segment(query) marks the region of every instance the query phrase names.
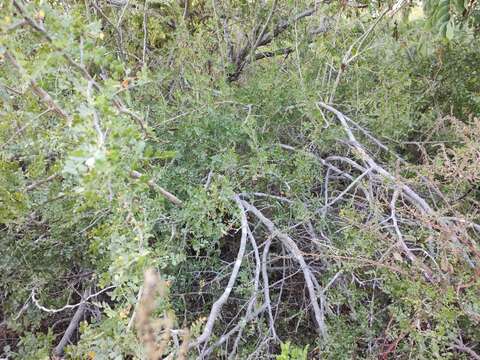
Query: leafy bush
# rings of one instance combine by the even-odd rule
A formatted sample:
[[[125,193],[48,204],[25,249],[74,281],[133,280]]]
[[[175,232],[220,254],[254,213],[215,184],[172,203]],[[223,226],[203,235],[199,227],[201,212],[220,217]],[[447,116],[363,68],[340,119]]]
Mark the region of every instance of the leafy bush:
[[[0,345],[6,357],[22,359],[52,357],[79,359],[140,358],[263,358],[292,359],[323,358],[466,358],[479,356],[479,303],[478,175],[479,87],[478,4],[465,1],[425,1],[425,15],[409,21],[407,2],[325,2],[313,8],[308,1],[119,1],[96,2],[11,0],[0,4],[0,259]]]

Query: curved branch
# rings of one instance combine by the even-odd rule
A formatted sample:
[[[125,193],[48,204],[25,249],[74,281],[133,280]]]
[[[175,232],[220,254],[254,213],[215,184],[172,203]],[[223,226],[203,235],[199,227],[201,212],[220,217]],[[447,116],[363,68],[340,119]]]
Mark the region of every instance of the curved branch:
[[[216,300],[211,309],[207,322],[201,335],[196,340],[189,344],[190,349],[208,341],[212,333],[214,324],[223,306],[227,301],[232,291],[245,253],[247,236],[248,236],[248,223],[245,210],[239,197],[236,195],[234,199],[240,209],[241,223],[241,232],[242,230],[240,245],[235,263],[227,285],[222,295]]]
[[[31,296],[32,300],[36,307],[45,312],[50,313],[56,313],[61,312],[68,309],[73,309],[79,307],[83,304],[84,304],[89,301],[88,300],[116,287],[117,286],[113,285],[99,291],[99,292],[89,295],[82,299],[79,303],[72,305],[68,304],[62,307],[63,308],[53,309],[47,308],[43,306],[40,304],[38,299],[36,298],[35,289],[32,289],[31,294]]]

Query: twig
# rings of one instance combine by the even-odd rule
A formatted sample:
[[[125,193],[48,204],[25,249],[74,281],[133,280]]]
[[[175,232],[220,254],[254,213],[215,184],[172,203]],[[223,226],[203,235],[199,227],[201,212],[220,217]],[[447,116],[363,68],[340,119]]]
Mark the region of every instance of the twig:
[[[208,190],[210,187],[213,175],[213,172],[214,171],[210,170],[207,176],[206,183],[205,181],[204,188],[206,190]]]
[[[253,308],[256,304],[261,270],[261,261],[257,244],[255,239],[249,227],[248,229],[248,234],[253,250],[254,248],[255,262],[255,267],[254,284],[251,297],[249,302],[245,313],[245,317],[248,318],[252,315]],[[231,352],[230,351],[229,359],[234,357],[236,352],[243,333],[243,327],[240,327]]]
[[[268,194],[266,193],[257,192],[254,192],[250,193],[242,193],[238,194],[239,196],[243,198],[244,197],[249,198],[253,196],[260,197],[275,199],[276,200],[290,204],[294,204],[294,201],[291,200],[287,198],[275,195]]]
[[[91,105],[93,115],[92,120],[93,118],[93,125],[94,129],[97,134],[97,144],[99,148],[103,148],[105,140],[105,135],[102,131],[101,127],[100,126],[100,120],[98,114],[99,113],[95,110],[94,103],[92,96],[92,92],[93,82],[89,81],[87,87],[87,96],[90,107]]]
[[[35,288],[33,288],[31,292],[31,296],[32,300],[36,307],[45,312],[50,313],[56,313],[64,311],[68,309],[73,309],[78,307],[85,303],[90,299],[96,297],[101,294],[116,287],[117,286],[113,285],[103,289],[96,293],[91,295],[89,295],[82,299],[79,303],[72,305],[69,304],[57,309],[52,309],[45,307],[41,305],[36,297]]]
[[[428,280],[432,280],[432,271],[429,269],[421,262],[418,259],[408,247],[404,241],[402,232],[401,232],[399,227],[398,222],[396,215],[396,203],[400,192],[400,188],[395,188],[390,204],[391,212],[391,217],[394,228],[397,235],[398,243],[408,258],[412,263],[420,266]]]
[[[260,60],[265,58],[274,57],[280,55],[287,55],[294,51],[294,49],[290,47],[286,48],[283,48],[272,51],[259,52],[255,54],[255,60]]]
[[[236,52],[235,65],[235,70],[228,77],[228,81],[237,81],[240,75],[248,61],[249,55],[253,53],[253,59],[256,59],[255,50],[260,47],[268,44],[285,31],[293,24],[306,17],[313,15],[318,10],[317,5],[298,14],[287,20],[280,21],[278,25],[270,32],[266,33],[266,30],[273,16],[276,5],[276,0],[275,0],[267,19],[259,33],[254,43],[248,43],[241,48]],[[259,54],[259,59],[266,57],[267,53]]]
[[[326,209],[334,204],[339,200],[345,196],[357,183],[367,175],[370,173],[371,169],[370,168],[365,171],[359,176],[351,183],[337,196],[332,200],[327,203],[321,208],[316,211],[322,213],[326,211]]]
[[[144,4],[143,15],[143,40],[142,59],[142,64],[146,66],[145,57],[146,59],[147,42],[148,30],[147,23],[148,19],[147,14],[148,4],[148,0],[145,0]],[[186,4],[190,0],[185,0]]]
[[[180,199],[162,187],[157,184],[152,180],[148,180],[147,183],[152,189],[156,190],[162,194],[168,200],[174,204],[180,207],[183,203]],[[143,174],[137,171],[132,171],[130,174],[131,178],[138,179],[143,176]]]
[[[31,191],[35,189],[39,186],[46,183],[51,181],[61,176],[58,174],[53,174],[48,177],[44,179],[37,181],[27,186],[26,187],[26,192]]]
[[[141,298],[142,298],[143,294],[143,289],[144,289],[143,285],[141,285],[137,295],[137,300],[131,317],[127,325],[127,331],[129,331],[132,327],[137,313]]]
[[[25,124],[19,129],[7,140],[2,144],[0,146],[0,150],[3,149],[15,139],[17,139],[19,135],[29,127],[32,123],[33,122],[41,117],[45,114],[51,111],[51,109],[46,109]]]
[[[393,183],[395,183],[397,179],[391,174],[373,160],[363,147],[357,140],[350,128],[345,117],[341,112],[329,105],[322,102],[317,102],[320,106],[335,114],[347,134],[350,144],[353,146],[360,158],[368,164],[372,170]],[[422,213],[433,215],[434,211],[427,202],[406,184],[400,183],[399,185],[404,193],[408,196],[413,205],[417,207]]]
[[[364,148],[358,141],[352,131],[343,113],[333,107],[322,102],[318,102],[319,105],[329,111],[335,114],[347,135],[349,140],[349,144],[353,147],[357,155],[362,160],[368,164],[371,169],[387,182],[391,186],[398,187],[405,195],[406,199],[424,215],[428,216],[436,220],[437,223],[447,231],[455,244],[461,246],[461,244],[456,235],[455,226],[449,221],[437,215],[435,211],[427,202],[427,201],[408,185],[401,181],[384,168],[376,163],[374,159],[370,156]],[[465,259],[471,267],[475,267],[475,265],[467,254],[463,254]]]
[[[388,17],[392,17],[406,5],[412,1],[406,0],[398,0],[387,13]]]
[[[389,9],[385,9],[381,14],[371,26],[357,39],[353,42],[343,57],[335,79],[333,87],[329,98],[328,103],[332,104],[335,96],[336,90],[339,84],[343,74],[346,70],[348,66],[358,55],[358,53],[352,56],[352,52],[357,45],[359,50],[365,41],[373,31],[377,25],[387,13]]]
[[[260,314],[266,310],[267,306],[265,303],[252,313],[247,316],[228,332],[220,337],[216,342],[205,351],[205,356],[209,356],[215,348],[219,347],[224,343],[235,333],[245,327],[247,323],[259,316]]]
[[[19,91],[5,84],[1,83],[0,86],[4,87],[6,90],[11,92],[16,95],[20,96],[24,95],[24,92]]]
[[[275,330],[274,321],[271,304],[269,288],[269,282],[267,268],[267,262],[269,250],[272,240],[271,236],[265,241],[264,249],[262,255],[262,274],[263,282],[264,290],[263,288],[264,294],[264,300],[267,307],[267,311],[269,320],[269,327],[273,337],[274,337],[277,341],[278,337]]]
[[[452,347],[462,352],[469,354],[471,357],[471,359],[480,360],[480,355],[478,354],[472,349],[466,346],[461,340],[457,339]]]

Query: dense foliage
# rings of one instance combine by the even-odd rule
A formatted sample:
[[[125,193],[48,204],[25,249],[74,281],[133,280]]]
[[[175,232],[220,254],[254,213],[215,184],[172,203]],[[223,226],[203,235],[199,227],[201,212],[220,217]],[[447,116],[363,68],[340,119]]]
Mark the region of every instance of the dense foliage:
[[[480,142],[480,4],[474,0],[405,1],[91,0],[8,0],[0,3],[0,344],[1,357],[16,359],[190,359],[205,358],[348,359],[480,359],[480,206]]]

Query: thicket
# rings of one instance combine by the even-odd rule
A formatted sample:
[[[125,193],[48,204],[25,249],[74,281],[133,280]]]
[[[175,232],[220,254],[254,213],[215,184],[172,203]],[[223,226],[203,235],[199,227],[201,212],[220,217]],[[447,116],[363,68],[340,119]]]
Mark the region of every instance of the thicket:
[[[480,359],[480,246],[479,242],[480,118],[480,4],[475,0],[403,1],[209,0],[84,0],[6,0],[0,4],[0,350],[3,357],[15,359],[67,358],[72,359],[311,359]]]

